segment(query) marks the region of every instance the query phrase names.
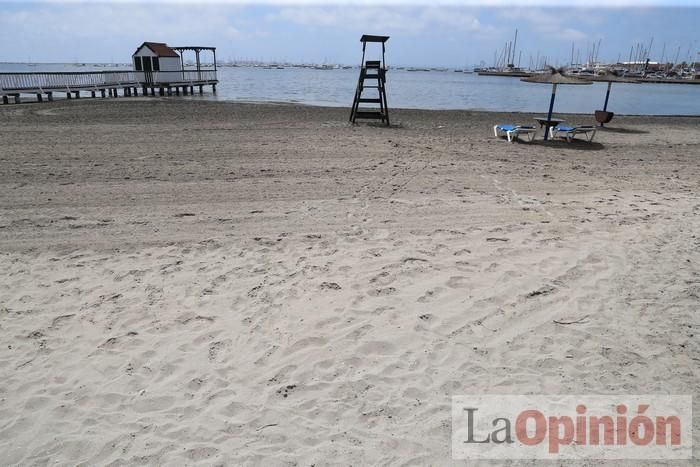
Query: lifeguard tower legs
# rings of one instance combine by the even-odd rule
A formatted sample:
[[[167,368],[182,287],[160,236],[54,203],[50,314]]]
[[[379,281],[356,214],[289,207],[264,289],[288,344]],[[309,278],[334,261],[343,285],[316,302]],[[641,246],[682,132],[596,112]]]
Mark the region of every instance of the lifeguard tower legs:
[[[361,40],[363,49],[362,64],[350,117],[350,122],[355,123],[356,119],[373,119],[380,120],[387,125],[390,125],[388,104],[387,106],[386,87],[385,44],[389,37],[385,36],[362,35]],[[369,60],[365,61],[366,46],[368,42],[381,43],[382,49],[382,60]],[[373,95],[368,97],[363,92],[369,89],[376,90],[376,92],[370,91]],[[375,107],[364,107],[360,108],[360,104],[375,104]]]

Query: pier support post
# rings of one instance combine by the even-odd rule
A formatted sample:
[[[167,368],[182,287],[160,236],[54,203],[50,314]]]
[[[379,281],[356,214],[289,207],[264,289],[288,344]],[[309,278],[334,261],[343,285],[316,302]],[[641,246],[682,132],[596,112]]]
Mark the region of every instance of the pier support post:
[[[183,94],[184,96],[188,95],[188,91],[187,86],[183,86],[182,91],[183,89]]]
[[[133,89],[133,96],[138,97],[138,89],[139,88],[135,87]]]
[[[80,97],[80,91],[75,91],[74,94],[76,99],[79,99]]]
[[[176,86],[175,89],[175,93],[178,97],[180,95],[180,91],[179,87]]]
[[[41,93],[37,93],[37,101],[39,102],[43,102],[43,97]]]
[[[118,88],[114,88],[113,90],[114,94],[114,97],[117,98],[118,96]]]
[[[2,97],[3,104],[7,104],[9,103],[8,96],[4,95]]]
[[[91,93],[91,98],[95,98],[96,96],[96,94],[94,90],[92,90]]]
[[[151,96],[155,96],[155,89],[156,88],[152,87],[150,89],[150,94]]]
[[[167,90],[167,94],[168,96],[172,96],[172,87],[168,87]]]
[[[146,87],[144,87],[146,86],[142,87],[142,95],[145,96],[143,97],[148,96],[148,91]]]
[[[214,84],[212,84],[212,93],[216,94],[216,85]]]
[[[47,96],[48,101],[53,101],[53,93],[48,91]]]
[[[16,94],[14,97],[15,104],[20,104],[21,102],[20,94]]]
[[[194,86],[190,86],[190,94],[193,95],[194,93]]]
[[[67,91],[66,94],[66,99],[72,99],[72,96],[70,91]]]
[[[106,98],[106,93],[105,89],[101,89],[100,92],[101,92],[101,96],[102,98]]]
[[[203,85],[199,85],[199,94],[203,94]]]
[[[159,94],[160,96],[164,96],[165,92],[164,94],[164,89],[165,88],[161,87],[159,89]]]

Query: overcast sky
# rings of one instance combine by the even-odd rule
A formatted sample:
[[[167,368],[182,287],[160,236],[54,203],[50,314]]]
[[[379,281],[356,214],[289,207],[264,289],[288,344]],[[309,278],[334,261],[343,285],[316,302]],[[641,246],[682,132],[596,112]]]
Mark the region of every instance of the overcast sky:
[[[628,58],[631,46],[641,42],[648,45],[653,35],[652,60],[660,60],[665,43],[665,57],[673,60],[680,49],[680,58],[696,57],[700,47],[700,8],[692,7],[697,1],[681,0],[672,3],[649,0],[638,0],[633,4],[650,6],[629,8],[627,0],[604,0],[554,2],[558,4],[593,6],[562,8],[545,7],[536,0],[522,0],[517,7],[498,0],[471,1],[445,0],[440,3],[416,0],[411,3],[387,0],[382,4],[367,0],[352,4],[340,2],[267,1],[255,4],[245,4],[232,1],[202,3],[181,1],[176,3],[123,1],[102,3],[72,0],[67,2],[47,1],[9,2],[0,0],[0,61],[69,62],[129,62],[134,49],[144,41],[166,42],[171,45],[216,45],[219,60],[237,59],[276,60],[356,64],[360,59],[359,37],[363,33],[391,35],[388,45],[388,63],[396,65],[459,66],[493,62],[494,53],[519,29],[518,50],[522,50],[522,65],[527,66],[531,57],[547,55],[550,63],[569,63],[573,42],[583,58],[590,47],[601,39],[600,58],[609,61]],[[616,3],[616,9],[603,6]]]

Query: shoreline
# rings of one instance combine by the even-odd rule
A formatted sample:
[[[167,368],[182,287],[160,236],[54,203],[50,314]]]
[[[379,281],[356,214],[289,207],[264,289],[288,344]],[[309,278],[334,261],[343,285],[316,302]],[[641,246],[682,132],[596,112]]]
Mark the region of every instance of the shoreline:
[[[58,96],[52,102],[23,99],[20,104],[9,103],[4,105],[0,103],[0,109],[21,106],[29,104],[37,104],[48,105],[67,102],[78,104],[86,102],[101,102],[107,105],[114,103],[121,103],[133,101],[155,101],[194,102],[217,104],[225,105],[229,104],[269,106],[306,107],[324,109],[350,109],[350,105],[341,105],[319,104],[290,101],[280,101],[221,99],[210,97],[187,96],[183,97],[169,96],[155,96],[119,97],[117,101],[113,98],[97,98],[84,97],[80,99],[68,99]],[[460,108],[446,109],[436,109],[398,107],[389,107],[390,112],[441,112],[448,113],[461,112],[487,114],[538,115],[547,114],[546,110],[542,112],[512,111],[505,110],[501,111],[482,109],[464,109]],[[615,112],[615,117],[658,118],[700,118],[700,114],[624,114]],[[578,117],[585,116],[593,117],[592,113],[558,112],[554,111],[553,115]]]

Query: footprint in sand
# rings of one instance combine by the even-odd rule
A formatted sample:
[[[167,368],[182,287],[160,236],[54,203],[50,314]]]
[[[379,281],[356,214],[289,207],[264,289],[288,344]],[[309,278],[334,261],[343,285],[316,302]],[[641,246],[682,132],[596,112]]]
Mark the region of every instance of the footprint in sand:
[[[347,338],[351,340],[357,340],[362,337],[366,335],[368,333],[374,328],[372,325],[367,324],[362,326],[361,326],[349,333],[346,337]]]
[[[467,277],[461,276],[453,276],[446,282],[446,286],[450,288],[457,289],[465,288],[469,285],[469,281]]]
[[[389,285],[395,281],[395,277],[391,273],[387,271],[383,271],[370,279],[370,283],[374,284],[383,285]]]
[[[210,344],[208,352],[208,357],[210,361],[218,361],[221,354],[226,348],[231,346],[233,342],[229,339],[215,342]]]
[[[374,354],[377,355],[390,355],[395,353],[395,346],[389,342],[383,341],[371,341],[373,342],[368,342],[358,347],[357,351],[359,354],[368,355]]]
[[[385,296],[392,295],[396,293],[397,293],[397,289],[393,287],[384,287],[386,288],[381,288],[372,290],[368,292],[368,295],[376,297],[381,296]]]
[[[328,341],[324,338],[318,337],[309,337],[300,340],[294,343],[286,352],[287,355],[306,349],[310,347],[322,347],[326,345]]]
[[[426,303],[432,301],[443,289],[440,287],[436,287],[436,288],[426,291],[424,295],[423,295],[417,299],[417,302],[422,303]]]

